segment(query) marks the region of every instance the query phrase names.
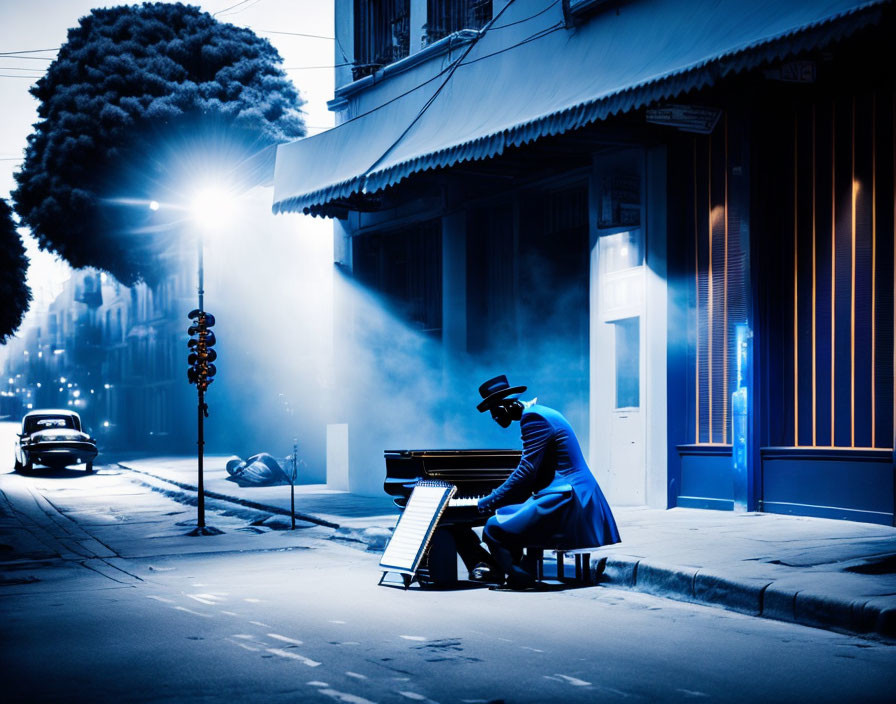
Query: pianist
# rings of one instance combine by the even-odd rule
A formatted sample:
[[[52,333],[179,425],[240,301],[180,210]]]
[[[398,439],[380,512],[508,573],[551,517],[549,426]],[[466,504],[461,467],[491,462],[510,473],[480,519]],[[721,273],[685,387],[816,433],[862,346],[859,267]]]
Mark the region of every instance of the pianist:
[[[535,578],[521,563],[523,547],[571,549],[609,545],[620,541],[615,521],[601,490],[586,463],[577,439],[567,420],[557,411],[534,402],[524,403],[519,398],[526,386],[511,387],[505,375],[488,380],[478,388],[482,399],[476,408],[481,412],[489,411],[493,419],[503,428],[508,428],[514,420],[520,422],[523,449],[518,467],[504,483],[478,502],[479,511],[490,515],[482,534],[494,560],[506,576],[506,586],[512,589],[526,589],[536,586]]]

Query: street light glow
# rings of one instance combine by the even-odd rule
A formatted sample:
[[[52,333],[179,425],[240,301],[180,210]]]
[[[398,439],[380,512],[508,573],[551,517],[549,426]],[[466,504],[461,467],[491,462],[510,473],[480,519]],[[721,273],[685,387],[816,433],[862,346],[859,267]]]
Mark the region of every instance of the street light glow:
[[[190,204],[190,210],[193,221],[200,228],[205,231],[215,231],[227,225],[233,214],[232,202],[233,196],[227,189],[220,185],[206,185],[195,192]]]
[[[149,202],[149,209],[153,211],[158,211],[160,207],[159,201],[153,200]]]

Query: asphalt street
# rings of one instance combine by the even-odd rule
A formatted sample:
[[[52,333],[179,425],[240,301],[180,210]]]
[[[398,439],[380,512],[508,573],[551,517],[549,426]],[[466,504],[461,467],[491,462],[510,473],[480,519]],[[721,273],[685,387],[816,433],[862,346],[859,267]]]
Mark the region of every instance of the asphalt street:
[[[221,536],[187,537],[196,509],[138,483],[130,473],[106,465],[91,476],[79,468],[21,476],[11,471],[11,453],[0,447],[7,470],[1,473],[0,596],[4,702],[87,701],[181,702],[230,701],[398,702],[711,701],[892,701],[896,648],[885,643],[604,587],[530,593],[497,592],[478,587],[436,591],[379,586],[378,555],[339,538],[337,530],[306,524],[294,532],[257,525],[266,517],[248,509],[210,502],[207,522],[225,530]]]

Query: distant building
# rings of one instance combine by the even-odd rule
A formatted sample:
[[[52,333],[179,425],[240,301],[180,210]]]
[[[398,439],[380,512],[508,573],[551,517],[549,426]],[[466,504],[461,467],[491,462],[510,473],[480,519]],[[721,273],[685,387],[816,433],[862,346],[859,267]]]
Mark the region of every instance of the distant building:
[[[80,413],[85,425],[100,440],[100,450],[162,451],[166,453],[190,450],[193,413],[190,389],[181,368],[186,368],[186,326],[184,313],[192,300],[193,268],[182,266],[152,288],[143,283],[129,289],[101,272],[90,270],[75,270],[59,295],[23,334],[9,342],[4,368],[8,389],[4,390],[2,414],[17,420],[28,409],[46,407],[71,407]]]
[[[405,318],[441,341],[450,359],[491,354],[518,362],[513,375],[561,402],[588,441],[590,464],[613,503],[788,512],[893,524],[894,518],[894,33],[894,3],[884,1],[588,0],[489,2],[417,0],[336,0],[336,128],[280,147],[277,157],[274,210],[334,217],[338,265],[391,299]],[[551,340],[559,354],[552,369]]]

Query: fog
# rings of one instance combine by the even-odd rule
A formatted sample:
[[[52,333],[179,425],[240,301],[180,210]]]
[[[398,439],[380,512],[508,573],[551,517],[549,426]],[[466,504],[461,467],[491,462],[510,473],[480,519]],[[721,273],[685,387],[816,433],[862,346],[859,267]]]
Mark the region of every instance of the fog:
[[[584,360],[564,312],[572,303],[572,293],[554,289],[536,297],[531,289],[523,299],[542,302],[518,307],[518,340],[495,339],[476,357],[456,355],[449,359],[441,343],[405,324],[375,292],[365,289],[333,263],[332,223],[299,215],[271,215],[269,190],[258,188],[240,198],[229,226],[207,238],[205,307],[217,318],[218,375],[207,396],[211,414],[206,423],[209,452],[247,455],[264,451],[280,457],[290,453],[294,439],[309,469],[301,481],[326,481],[326,425],[332,423],[348,423],[354,489],[372,493],[382,490],[383,449],[519,447],[519,428],[501,429],[485,414],[477,413],[478,387],[485,379],[506,372],[511,383],[530,386],[523,398],[534,397],[565,412],[584,436],[587,422],[587,388],[576,388]],[[552,286],[551,278],[534,274],[533,280]]]

